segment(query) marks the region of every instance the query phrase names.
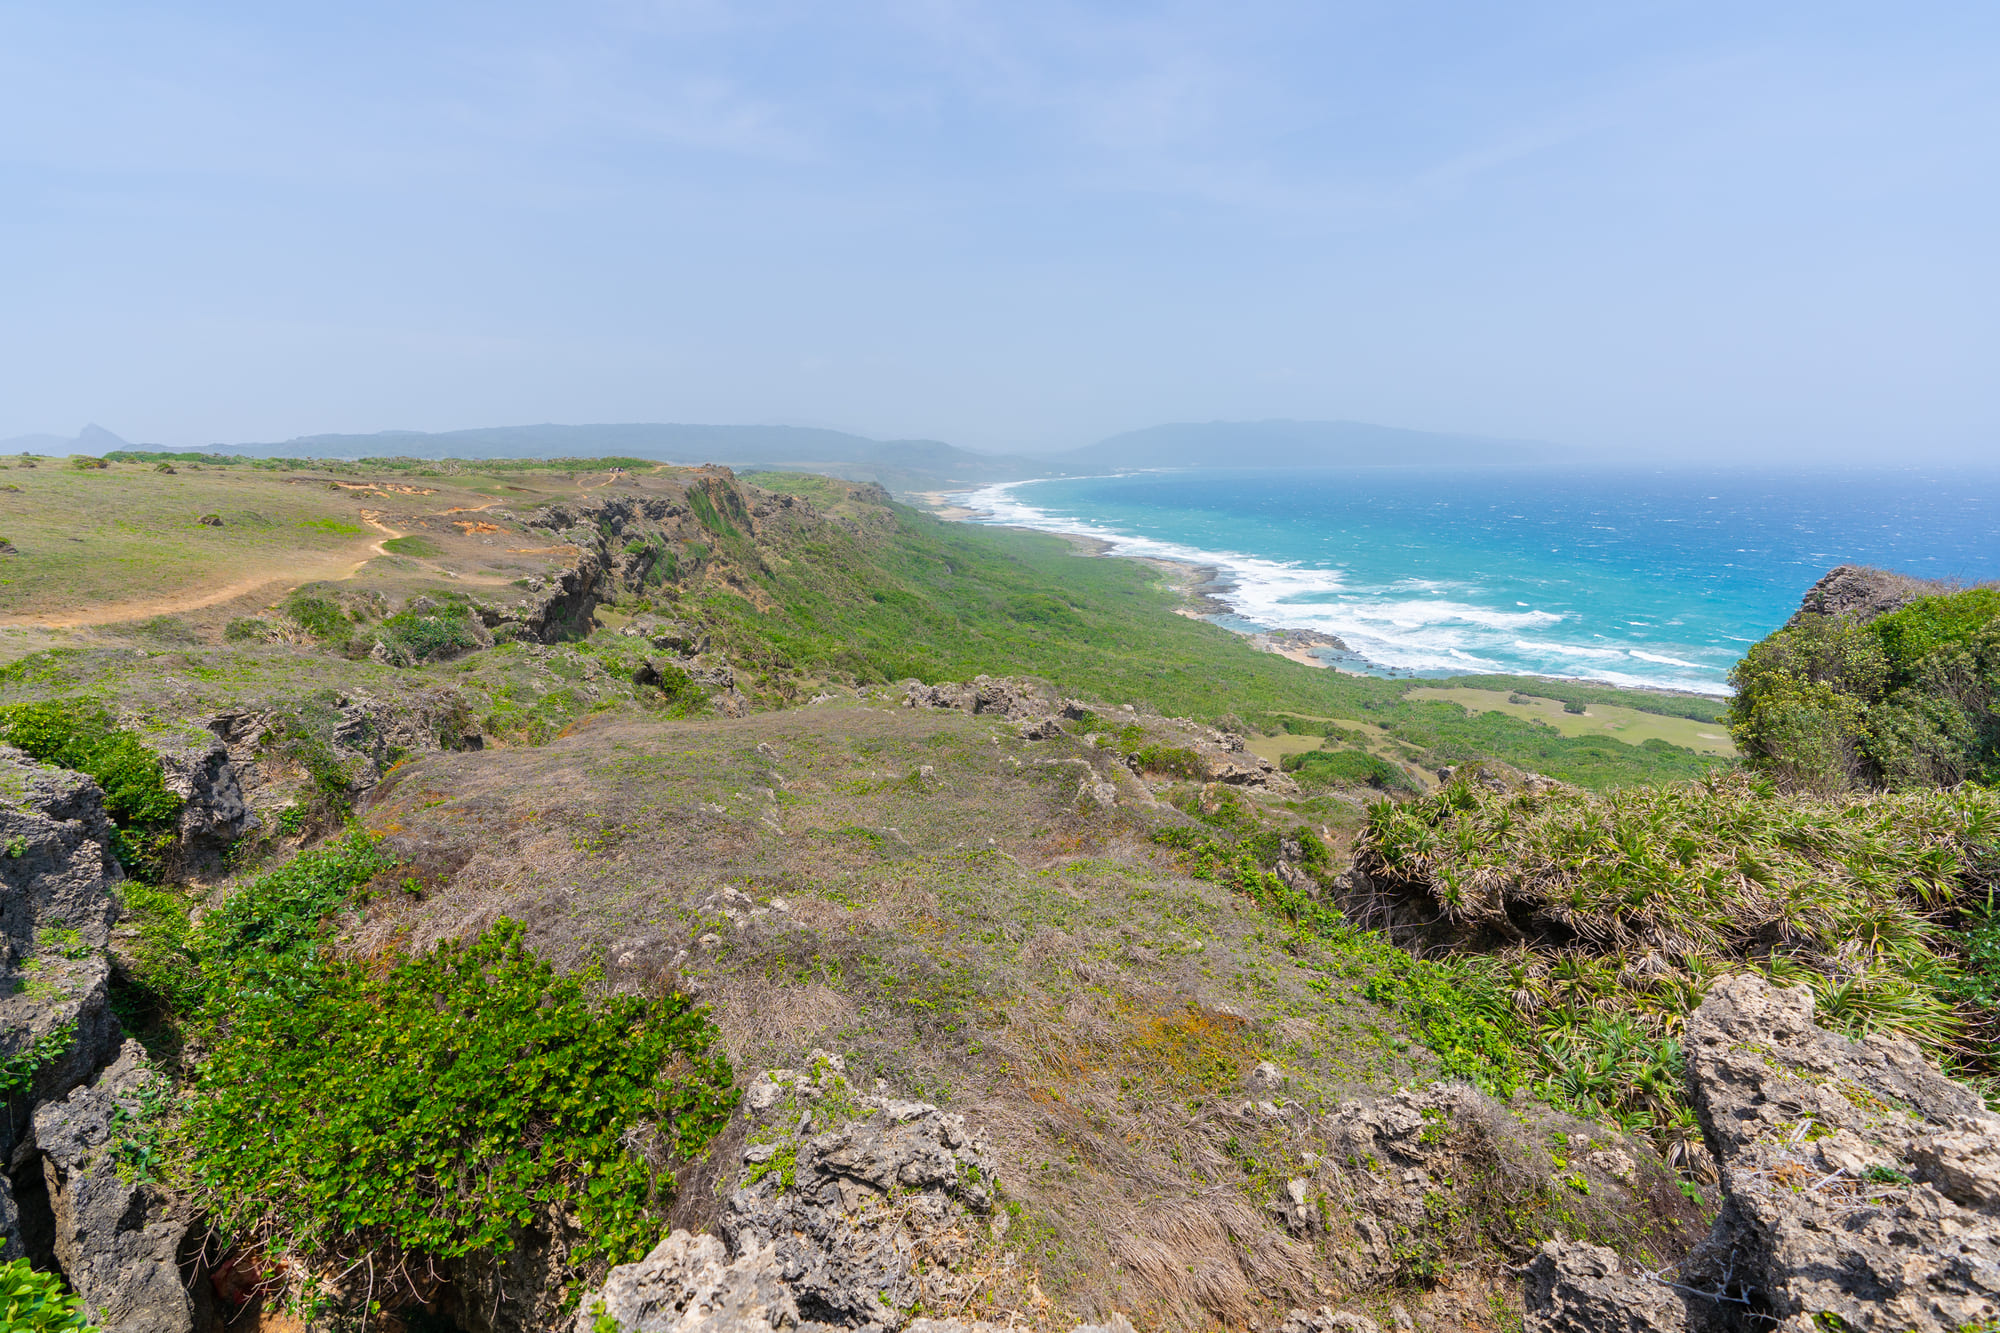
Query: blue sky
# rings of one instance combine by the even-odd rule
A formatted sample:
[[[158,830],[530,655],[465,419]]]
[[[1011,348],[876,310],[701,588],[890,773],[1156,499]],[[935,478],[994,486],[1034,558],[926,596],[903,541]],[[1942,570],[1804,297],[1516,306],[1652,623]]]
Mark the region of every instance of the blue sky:
[[[1062,447],[1163,420],[1324,417],[1544,439],[1640,455],[2000,456],[2000,6],[1990,4],[1324,3],[567,3],[132,6],[0,3],[0,437],[100,423],[128,438],[186,445],[342,430],[633,420],[816,424],[993,449]]]

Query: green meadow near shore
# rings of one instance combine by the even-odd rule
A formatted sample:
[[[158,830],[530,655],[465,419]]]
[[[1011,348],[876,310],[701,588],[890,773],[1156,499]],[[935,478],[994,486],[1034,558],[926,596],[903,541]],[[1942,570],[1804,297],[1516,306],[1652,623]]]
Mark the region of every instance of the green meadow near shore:
[[[1826,1029],[1907,1040],[1897,1056],[1985,1095],[2000,1088],[1999,802],[2000,602],[1847,570],[1747,656],[1731,701],[1526,677],[1386,680],[1300,665],[1197,617],[1154,566],[1082,555],[1056,537],[945,522],[863,482],[621,460],[249,460],[128,453],[102,460],[8,459],[0,516],[0,871],[12,896],[0,966],[0,1090],[10,1101],[0,1292],[69,1322],[65,1284],[101,1329],[624,1330],[643,1274],[700,1272],[741,1328],[1226,1330],[1541,1329],[1530,1268],[1551,1244],[1594,1242],[1637,1273],[1676,1272],[1717,1219],[1738,1216],[1687,1049],[1703,1000],[1735,976],[1806,988]],[[1908,1161],[1857,1178],[1857,1189],[1913,1188]],[[1786,1133],[1845,1145],[1807,1116]]]

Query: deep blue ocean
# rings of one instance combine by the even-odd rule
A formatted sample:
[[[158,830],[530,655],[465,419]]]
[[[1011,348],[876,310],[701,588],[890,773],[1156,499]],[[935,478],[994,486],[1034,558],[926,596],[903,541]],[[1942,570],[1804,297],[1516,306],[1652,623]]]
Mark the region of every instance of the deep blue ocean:
[[[1217,567],[1231,628],[1308,628],[1340,636],[1352,652],[1324,654],[1338,667],[1381,674],[1529,673],[1726,694],[1728,670],[1748,646],[1784,622],[1812,582],[1838,563],[1864,563],[1935,579],[2000,579],[2000,468],[1925,468],[1894,471],[1629,469],[1542,466],[1499,469],[1383,466],[1289,471],[1180,470],[1006,484],[957,497],[988,521],[1097,536],[1120,554],[1173,559]]]

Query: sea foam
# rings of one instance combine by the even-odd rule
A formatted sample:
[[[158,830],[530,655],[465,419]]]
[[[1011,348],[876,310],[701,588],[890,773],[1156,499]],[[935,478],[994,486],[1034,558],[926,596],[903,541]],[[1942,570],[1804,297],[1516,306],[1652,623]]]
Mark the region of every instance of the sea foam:
[[[1398,674],[1537,674],[1598,679],[1616,684],[1726,694],[1726,659],[1710,664],[1608,644],[1551,640],[1548,631],[1567,624],[1586,637],[1589,631],[1574,614],[1521,604],[1509,592],[1506,607],[1480,602],[1477,583],[1412,576],[1363,584],[1335,565],[1278,559],[1244,550],[1211,548],[1130,531],[1116,523],[1038,505],[1018,493],[1037,482],[1011,482],[980,488],[951,497],[983,522],[1086,537],[1103,543],[1111,554],[1176,562],[1215,570],[1216,578],[1207,591],[1250,627],[1315,631],[1339,637],[1351,650],[1340,666]],[[1641,668],[1641,663],[1679,668],[1670,674]],[[1522,631],[1539,631],[1545,638],[1521,639]]]

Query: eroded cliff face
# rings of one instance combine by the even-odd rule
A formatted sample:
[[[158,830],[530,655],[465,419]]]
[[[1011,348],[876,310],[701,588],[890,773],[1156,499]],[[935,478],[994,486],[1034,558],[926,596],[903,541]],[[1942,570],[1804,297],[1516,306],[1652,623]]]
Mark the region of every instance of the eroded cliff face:
[[[1676,1271],[1663,1276],[1628,1267],[1607,1249],[1563,1242],[1545,1244],[1529,1273],[1529,1329],[1581,1333],[1641,1328],[1696,1333],[1822,1333],[1828,1329],[1960,1332],[2000,1321],[2000,1122],[1971,1090],[1946,1078],[1910,1043],[1872,1036],[1857,1043],[1817,1027],[1808,989],[1779,990],[1755,975],[1718,981],[1688,1024],[1688,1079],[1702,1129],[1722,1173],[1726,1200],[1709,1236]]]
[[[1865,622],[1894,611],[1919,598],[1953,590],[1950,585],[1861,565],[1839,565],[1820,578],[1803,596],[1800,608],[1786,624],[1789,629],[1814,618],[1832,618]]]
[[[820,514],[805,498],[746,487],[725,467],[697,468],[678,494],[620,492],[615,488],[545,506],[524,516],[525,522],[574,552],[570,565],[514,603],[481,608],[485,628],[547,643],[587,636],[597,605],[624,594],[638,594],[668,582],[682,588],[726,590],[759,604],[764,595],[751,575],[769,571],[773,545],[829,522],[854,530],[853,522]]]

